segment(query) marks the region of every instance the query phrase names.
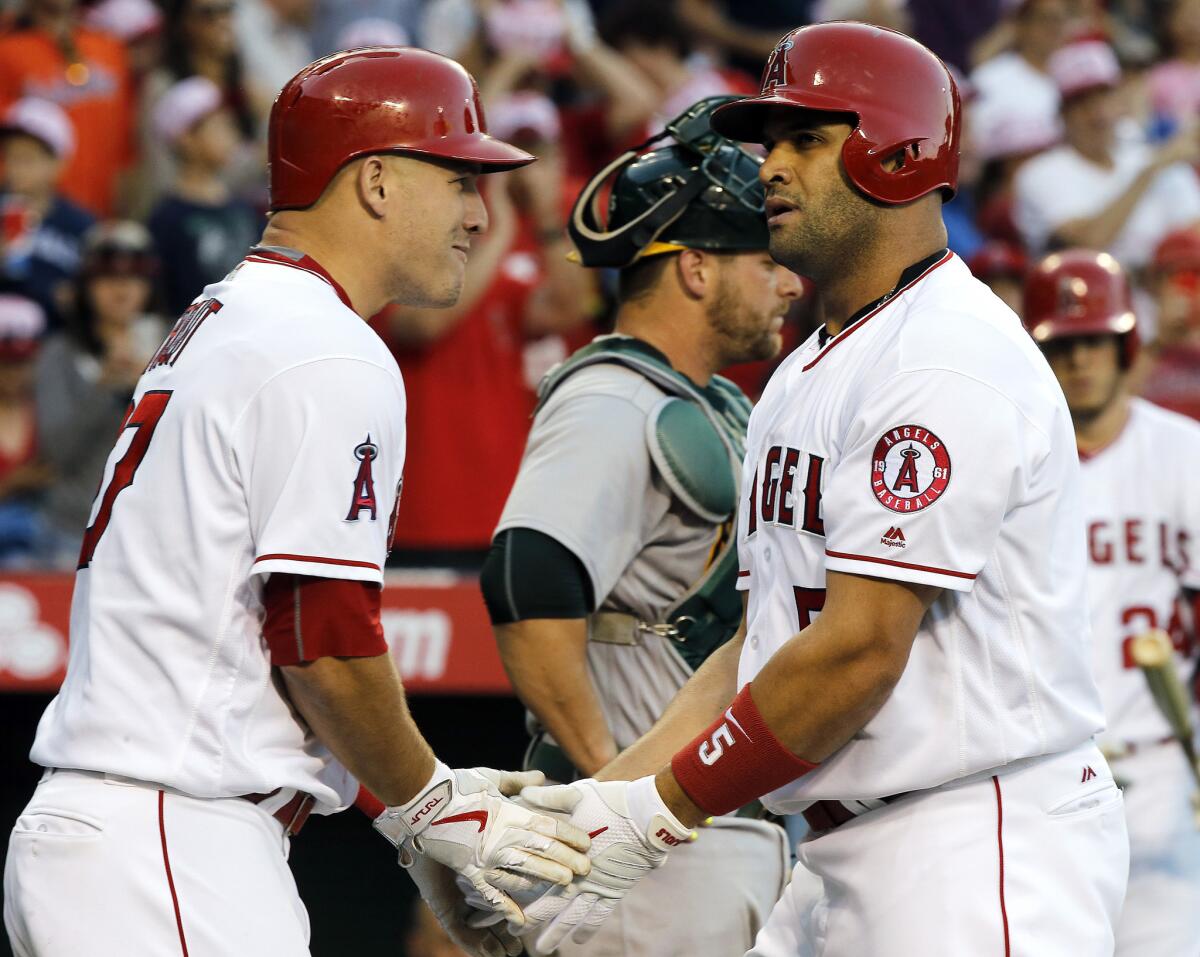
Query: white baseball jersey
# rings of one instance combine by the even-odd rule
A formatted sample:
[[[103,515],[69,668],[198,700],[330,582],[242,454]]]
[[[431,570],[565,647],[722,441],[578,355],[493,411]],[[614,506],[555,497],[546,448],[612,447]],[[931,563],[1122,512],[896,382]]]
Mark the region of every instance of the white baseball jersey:
[[[790,814],[816,799],[869,799],[929,787],[1030,756],[1058,752],[1086,741],[1102,727],[1102,710],[1092,673],[1084,586],[1086,561],[1073,428],[1058,382],[1015,315],[948,252],[907,269],[896,291],[826,342],[818,332],[780,365],[750,419],[739,522],[740,588],[749,590],[746,633],[738,684],[752,680],[779,648],[820,614],[828,570],[937,586],[945,589],[922,620],[906,669],[884,707],[853,739],[816,770],[766,797],[769,809]]]
[[[261,636],[263,582],[273,572],[380,582],[405,449],[403,385],[396,364],[384,344],[352,309],[343,291],[311,260],[294,251],[260,247],[221,282],[208,286],[177,324],[137,385],[131,414],[107,462],[85,539],[72,605],[67,679],[40,722],[31,759],[44,766],[108,772],[157,783],[200,797],[226,797],[290,787],[310,792],[326,812],[350,803],[358,786],[299,721],[273,679],[269,652]]]
[[[1152,744],[1170,735],[1169,726],[1154,702],[1144,677],[1129,655],[1131,640],[1148,630],[1161,627],[1171,635],[1181,653],[1176,657],[1181,674],[1188,674],[1189,615],[1182,589],[1200,589],[1200,498],[1196,493],[1196,476],[1200,474],[1200,424],[1139,399],[1133,399],[1125,428],[1109,446],[1082,458],[1083,499],[1089,558],[1088,600],[1094,643],[1095,670],[1105,708],[1110,743]]]

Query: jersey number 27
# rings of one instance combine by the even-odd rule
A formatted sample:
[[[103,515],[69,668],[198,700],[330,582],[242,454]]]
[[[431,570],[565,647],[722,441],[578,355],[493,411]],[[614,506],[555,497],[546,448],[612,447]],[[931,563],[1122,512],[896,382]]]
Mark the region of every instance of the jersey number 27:
[[[155,430],[172,395],[171,391],[147,391],[126,416],[120,431],[121,436],[128,429],[136,430],[128,447],[114,467],[111,479],[98,493],[100,504],[94,520],[85,532],[77,569],[86,568],[91,562],[96,546],[108,526],[115,501],[119,494],[133,483],[135,474],[147,451]]]

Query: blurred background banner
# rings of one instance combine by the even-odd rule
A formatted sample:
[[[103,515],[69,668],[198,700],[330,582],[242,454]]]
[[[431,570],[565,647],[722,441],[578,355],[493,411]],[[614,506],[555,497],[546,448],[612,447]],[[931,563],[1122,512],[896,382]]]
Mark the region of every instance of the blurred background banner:
[[[384,632],[408,692],[416,694],[497,695],[511,692],[498,656],[487,616],[475,579],[450,572],[407,573],[390,573],[383,594],[381,618]],[[0,692],[54,692],[65,674],[73,576],[65,573],[32,573],[0,576]]]

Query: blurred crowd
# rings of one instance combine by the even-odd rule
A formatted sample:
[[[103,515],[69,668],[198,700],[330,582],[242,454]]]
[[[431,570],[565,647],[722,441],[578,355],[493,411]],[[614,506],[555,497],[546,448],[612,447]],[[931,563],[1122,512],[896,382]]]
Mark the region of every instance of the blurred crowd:
[[[1134,380],[1149,399],[1200,418],[1200,0],[660,0],[0,0],[0,567],[73,567],[100,474],[138,377],[168,327],[205,284],[221,278],[257,239],[265,219],[266,119],[276,90],[308,61],[339,49],[413,43],[456,57],[478,77],[491,131],[537,154],[541,162],[485,182],[491,229],[474,248],[461,303],[446,311],[392,307],[371,321],[396,353],[408,388],[409,455],[394,560],[413,565],[469,563],[484,552],[518,466],[540,376],[606,325],[612,278],[569,263],[564,223],[581,185],[621,150],[636,146],[701,96],[755,92],[761,65],[781,34],[808,21],[858,18],[909,32],[941,54],[957,75],[968,114],[960,190],[945,210],[953,249],[1019,313],[1023,276],[1036,257],[1065,245],[1109,250],[1136,281],[1144,348]],[[811,332],[810,304],[801,298],[788,326],[787,348]],[[761,363],[732,371],[743,388],[756,396],[771,368]]]

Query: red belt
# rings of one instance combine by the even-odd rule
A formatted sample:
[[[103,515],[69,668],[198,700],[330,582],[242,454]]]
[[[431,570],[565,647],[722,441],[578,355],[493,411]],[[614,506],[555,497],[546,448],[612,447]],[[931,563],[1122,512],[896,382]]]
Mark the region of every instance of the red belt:
[[[295,835],[300,832],[316,802],[313,796],[304,792],[297,791],[291,800],[275,811],[271,815],[284,826],[285,836]],[[256,793],[241,795],[240,797],[256,805],[278,794],[282,790],[278,788],[268,793]]]
[[[869,808],[858,811],[853,810],[841,801],[833,800],[821,800],[816,802],[801,813],[815,834],[830,831],[868,812]],[[887,805],[912,792],[906,792],[879,799]]]

